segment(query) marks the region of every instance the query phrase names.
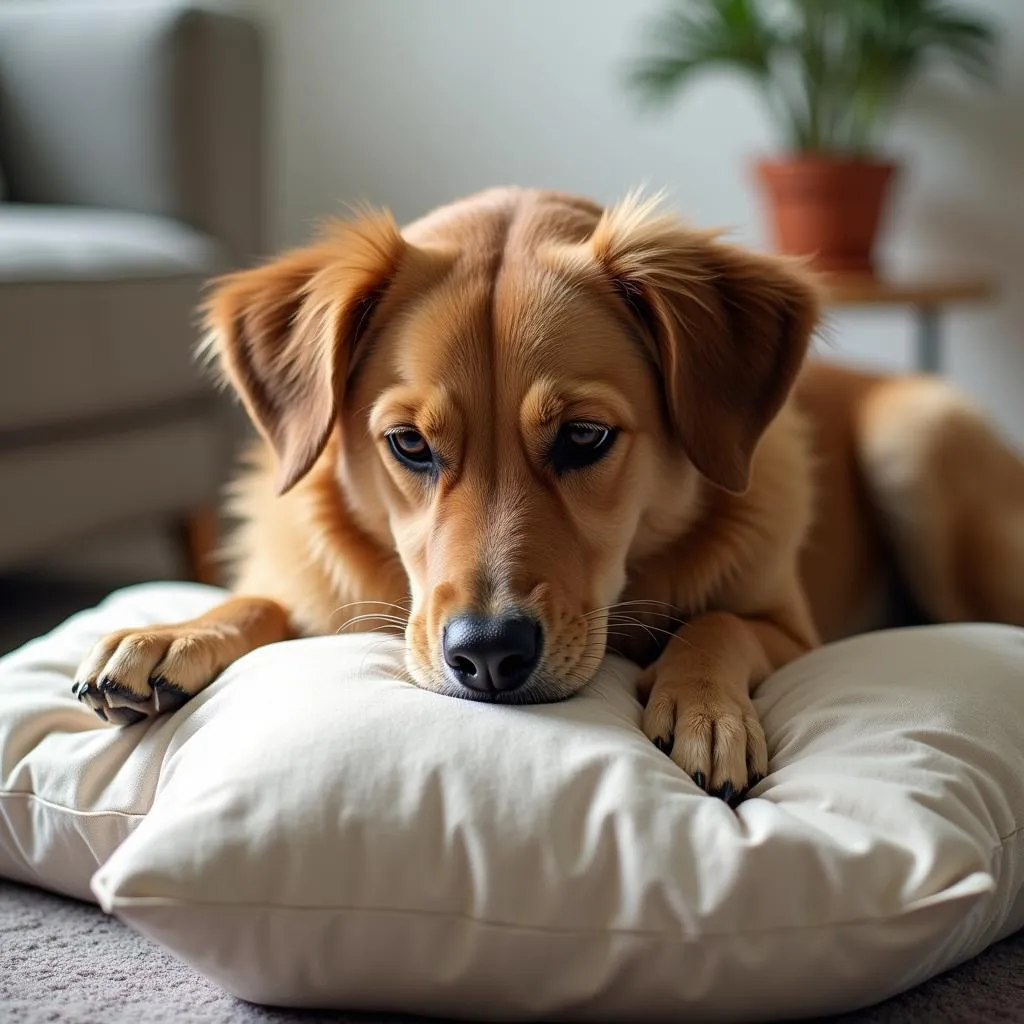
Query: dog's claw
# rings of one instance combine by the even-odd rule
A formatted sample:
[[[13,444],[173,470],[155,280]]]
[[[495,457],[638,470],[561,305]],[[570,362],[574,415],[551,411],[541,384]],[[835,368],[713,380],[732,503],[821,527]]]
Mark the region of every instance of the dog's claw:
[[[673,745],[672,738],[656,737],[653,741],[656,748],[661,752],[667,755],[670,754]]]
[[[191,695],[183,689],[169,682],[161,676],[150,679],[150,685],[154,694],[155,708],[158,713],[168,713],[179,709],[189,700]]]
[[[137,704],[141,704],[145,702],[147,698],[139,695],[129,688],[108,677],[104,676],[96,684],[98,692],[102,694],[109,694],[115,697]]]
[[[198,620],[175,626],[160,626],[123,630],[109,634],[94,644],[83,660],[75,677],[80,681],[72,692],[84,705],[102,710],[101,718],[117,726],[131,725],[180,708],[214,679],[226,641],[222,631]],[[275,618],[267,626],[277,629],[279,625]],[[258,610],[264,615],[261,602]]]
[[[702,790],[707,791],[707,781],[705,775],[701,772],[698,771],[693,774],[692,778],[696,785]]]
[[[731,782],[727,782],[721,787],[714,791],[710,792],[710,795],[730,804],[736,795],[736,791]]]

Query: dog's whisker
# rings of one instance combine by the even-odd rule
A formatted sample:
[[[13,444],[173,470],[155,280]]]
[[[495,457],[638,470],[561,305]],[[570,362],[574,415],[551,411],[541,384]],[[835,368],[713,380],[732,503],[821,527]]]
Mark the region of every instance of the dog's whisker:
[[[393,602],[377,601],[372,601],[366,600],[349,602],[338,607],[333,610],[331,614],[336,614],[350,608],[355,607],[376,606],[384,608],[392,608],[402,612],[403,614],[407,613],[408,609]]]
[[[678,621],[680,617],[678,613],[672,606],[662,602],[647,602],[636,600],[638,601],[623,602],[613,605],[595,609],[585,614],[583,618],[589,621],[605,616],[613,616],[619,613],[619,609],[631,609],[637,614]],[[654,610],[659,607],[665,607],[672,610],[668,612]],[[651,604],[655,607],[646,607]]]
[[[629,612],[621,611],[604,612],[600,615],[589,615],[584,617],[590,622],[599,621],[603,618],[613,618],[625,614],[632,614],[635,616],[640,616],[677,622],[681,620],[679,616],[666,613],[634,609]]]
[[[375,627],[371,627],[356,631],[363,633],[371,633],[389,631],[393,631],[395,636],[404,636],[405,630],[404,624],[396,623],[387,623],[385,622]],[[336,630],[336,634],[340,634],[346,631],[350,625],[354,625],[357,620],[352,620],[342,625]],[[377,620],[379,616],[368,616],[363,618]]]
[[[597,611],[610,611],[620,608],[624,608],[634,606],[651,606],[669,609],[671,612],[677,612],[677,607],[669,602],[654,599],[631,599],[613,603],[594,610]]]
[[[582,652],[572,667],[566,674],[564,678],[574,688],[585,684],[591,679],[607,653],[607,637],[612,634],[606,629],[596,629],[592,627],[588,629]]]
[[[670,630],[644,622],[634,618],[619,615],[608,624],[619,626],[632,626],[644,630],[653,641],[658,642],[658,634],[667,638],[667,642],[678,641],[689,647],[693,645],[684,637],[680,635],[680,629]]]
[[[574,666],[566,675],[566,681],[575,686],[584,684],[590,680],[604,659],[605,651],[603,643],[599,649],[589,650],[585,649]]]
[[[618,616],[614,622],[614,625],[625,626],[633,626],[644,630],[653,641],[657,642],[658,639],[655,633],[659,632],[671,635],[668,631],[659,629],[658,627],[651,626],[639,620],[621,616]]]
[[[643,628],[647,630],[668,635],[676,635],[678,629],[667,629],[661,626],[645,622],[641,619],[623,614],[619,614],[609,618],[609,625],[628,626],[634,626]]]
[[[383,647],[391,638],[385,635],[378,635],[373,637],[369,648],[364,655],[360,671],[365,673],[367,661]],[[405,683],[413,686],[417,685],[409,673],[407,668],[403,663],[389,668],[390,675]]]
[[[404,615],[408,616],[411,603],[410,597],[408,606],[396,602],[376,600],[364,600],[348,602],[337,607],[331,612],[332,616],[353,607],[376,606],[395,609]]]
[[[394,637],[395,640],[400,640],[404,634],[397,632],[399,631],[389,632],[394,627],[383,627],[375,630],[364,630],[360,631],[359,636],[371,636],[375,634],[382,637]]]
[[[362,613],[352,618],[363,618],[367,617],[386,618],[398,621],[407,622],[407,616],[402,616],[381,610],[375,610]]]
[[[380,622],[385,622],[389,624],[399,626],[404,629],[407,625],[407,620],[395,616],[391,616],[384,613],[369,613],[355,616],[354,616],[345,621],[339,628],[342,630],[358,623],[367,621]]]

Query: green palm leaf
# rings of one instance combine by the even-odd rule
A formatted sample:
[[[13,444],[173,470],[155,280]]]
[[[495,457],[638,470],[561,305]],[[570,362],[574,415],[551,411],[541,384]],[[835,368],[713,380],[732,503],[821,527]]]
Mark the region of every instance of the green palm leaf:
[[[762,80],[770,74],[771,53],[777,42],[769,26],[761,17],[757,0],[692,0],[685,3],[678,3],[653,22],[649,30],[651,53],[636,62],[630,76],[635,87],[652,99],[664,100],[693,73],[714,65],[729,66]]]
[[[995,34],[988,22],[967,15],[949,0],[673,0],[648,29],[647,53],[630,68],[629,83],[645,99],[663,103],[696,76],[715,66],[743,74],[760,88],[789,146],[802,151],[859,152],[872,146],[909,82],[928,69],[945,64],[973,78],[991,81],[996,42]]]

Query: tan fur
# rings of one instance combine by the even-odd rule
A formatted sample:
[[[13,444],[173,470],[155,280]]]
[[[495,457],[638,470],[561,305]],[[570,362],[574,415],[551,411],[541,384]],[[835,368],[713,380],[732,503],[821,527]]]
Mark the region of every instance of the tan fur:
[[[819,309],[813,282],[793,263],[740,250],[681,224],[635,196],[607,212],[584,198],[503,188],[450,204],[400,232],[386,215],[365,213],[308,248],[220,282],[207,309],[211,347],[265,439],[236,488],[233,508],[243,520],[231,554],[239,597],[195,623],[119,634],[102,643],[82,667],[80,696],[114,721],[155,710],[151,681],[192,694],[248,649],[291,635],[378,628],[404,631],[411,681],[450,694],[439,643],[453,615],[522,609],[543,623],[545,653],[522,699],[559,699],[588,682],[609,646],[643,664],[644,729],[699,785],[730,799],[767,768],[768,751],[749,695],[763,677],[821,641],[887,623],[895,568],[924,609],[937,620],[977,617],[1024,623],[1024,467],[962,399],[938,381],[889,379],[812,364],[799,373]],[[606,457],[587,469],[556,476],[544,455],[566,422],[604,423],[621,431]],[[417,429],[441,460],[436,482],[409,472],[390,453],[385,433],[399,425]]]

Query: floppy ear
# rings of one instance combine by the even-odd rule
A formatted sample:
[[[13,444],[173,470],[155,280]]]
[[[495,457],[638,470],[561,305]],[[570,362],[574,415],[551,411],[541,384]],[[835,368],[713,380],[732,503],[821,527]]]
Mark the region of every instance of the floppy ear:
[[[391,216],[376,212],[329,228],[319,243],[292,252],[262,266],[221,277],[205,306],[207,338],[224,374],[241,397],[251,419],[275,451],[278,461],[277,489],[283,494],[305,475],[321,453],[334,426],[353,351],[373,309],[408,248]]]
[[[784,402],[804,358],[820,311],[816,289],[793,261],[758,254],[720,243],[712,233],[687,229],[673,217],[656,213],[657,200],[642,202],[634,197],[604,213],[588,243],[594,258],[640,320],[643,334],[661,371],[671,423],[690,460],[709,481],[736,494],[748,488],[751,459],[759,439]]]

